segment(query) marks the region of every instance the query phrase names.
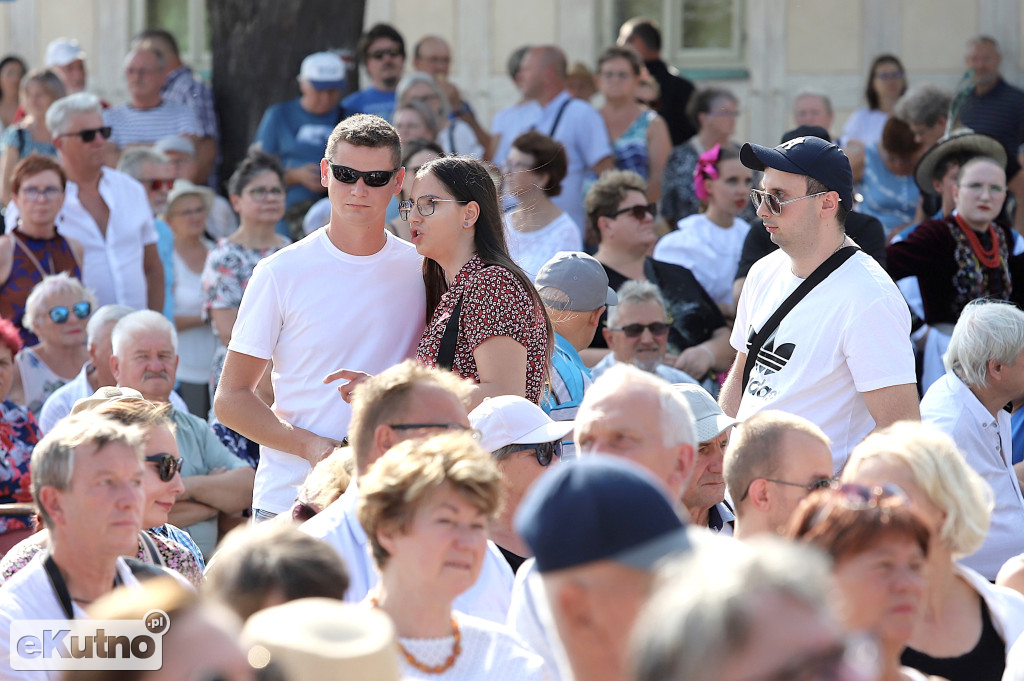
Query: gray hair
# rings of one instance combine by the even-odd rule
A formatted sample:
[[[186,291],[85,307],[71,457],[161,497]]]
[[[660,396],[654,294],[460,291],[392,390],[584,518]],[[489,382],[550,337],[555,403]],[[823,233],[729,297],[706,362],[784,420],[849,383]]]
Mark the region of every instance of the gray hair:
[[[967,48],[969,49],[979,44],[986,44],[992,47],[997,53],[1001,55],[1001,51],[998,43],[996,39],[989,35],[980,35],[973,37],[967,41]]]
[[[120,320],[114,328],[111,336],[113,353],[117,357],[123,359],[129,343],[137,333],[152,331],[158,331],[167,333],[170,339],[175,353],[177,353],[178,345],[177,333],[173,324],[160,313],[152,310],[140,310],[127,315]]]
[[[76,448],[90,444],[99,450],[111,443],[122,443],[133,449],[141,464],[143,460],[145,431],[139,426],[127,426],[112,419],[88,412],[68,416],[59,421],[42,440],[37,443],[31,455],[31,491],[37,510],[48,528],[53,526],[53,520],[40,501],[40,492],[43,487],[51,487],[63,491],[70,488],[74,469],[74,456]]]
[[[426,126],[432,130],[435,138],[438,135],[440,123],[434,111],[422,101],[418,100],[409,100],[397,106],[394,113],[404,109],[410,109],[416,112],[423,120]],[[403,152],[408,145],[409,139],[403,145]],[[394,119],[394,114],[391,118]]]
[[[78,92],[61,98],[54,102],[46,112],[46,126],[53,136],[64,134],[68,131],[69,120],[73,115],[92,113],[102,116],[102,107],[100,98],[92,93]]]
[[[169,163],[169,159],[166,154],[152,147],[142,146],[126,148],[121,156],[116,169],[136,179],[142,178],[142,166],[147,163],[159,165]]]
[[[824,103],[826,110],[829,115],[833,115],[833,107],[830,97],[823,91],[811,88],[804,88],[797,93],[793,99],[794,104],[803,97],[815,97],[820,99]]]
[[[404,76],[399,82],[396,89],[396,108],[400,107],[406,103],[405,98],[408,91],[414,84],[423,83],[429,85],[438,97],[442,108],[442,114],[441,118],[438,122],[439,125],[446,121],[451,111],[450,104],[447,97],[435,79],[430,75],[424,72],[414,71]]]
[[[952,97],[950,93],[930,83],[926,83],[909,88],[896,103],[894,109],[894,115],[898,118],[909,124],[921,125],[929,127],[934,126],[941,119],[947,118]]]
[[[654,374],[624,363],[616,363],[601,375],[587,391],[578,411],[583,411],[596,401],[630,388],[641,387],[655,394],[658,398],[660,409],[660,429],[664,446],[669,447],[687,444],[696,449],[698,444],[694,417],[687,401],[667,382]]]
[[[65,96],[67,93],[65,85],[56,72],[48,68],[35,69],[27,73],[21,83],[21,91],[23,92],[28,84],[34,82],[40,84],[53,99],[57,100]]]
[[[143,40],[133,47],[127,54],[124,61],[125,68],[133,57],[140,52],[148,52],[152,54],[156,57],[159,67],[162,72],[166,67],[166,57],[163,52],[156,47],[151,41]]]
[[[115,322],[136,311],[132,308],[124,305],[111,304],[102,306],[92,314],[86,327],[87,339],[87,343],[90,347],[95,343],[103,328],[110,322]]]
[[[998,363],[1013,365],[1024,348],[1024,312],[1008,302],[986,299],[978,299],[967,304],[960,316],[953,331],[944,365],[968,386],[983,387],[988,386],[988,361],[992,360]]]
[[[659,575],[658,586],[639,617],[632,636],[631,677],[634,681],[660,681],[664,679],[685,679],[689,681],[714,681],[731,654],[741,651],[755,634],[756,628],[772,625],[754,616],[765,599],[777,595],[810,609],[825,621],[830,619],[826,598],[829,572],[827,558],[813,548],[785,543],[778,539],[756,539],[746,544],[735,542],[710,542],[699,546],[687,557],[666,565]]]
[[[667,312],[664,300],[658,287],[652,283],[646,281],[628,280],[621,287],[617,293],[618,301],[617,305],[609,309],[608,318],[608,327],[618,326],[620,310],[623,305],[634,305],[652,302],[657,302],[667,316]]]
[[[62,272],[57,274],[45,276],[41,281],[34,286],[26,301],[23,322],[24,327],[30,331],[35,332],[38,328],[38,323],[44,319],[47,311],[42,306],[54,295],[66,293],[78,296],[83,300],[90,302],[94,309],[97,303],[94,294],[81,283],[78,279],[73,277],[67,272]]]

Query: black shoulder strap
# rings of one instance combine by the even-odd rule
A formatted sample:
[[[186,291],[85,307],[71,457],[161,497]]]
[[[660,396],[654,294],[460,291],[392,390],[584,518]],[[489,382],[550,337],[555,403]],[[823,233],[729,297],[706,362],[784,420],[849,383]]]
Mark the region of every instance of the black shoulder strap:
[[[19,126],[16,130],[17,132],[18,142],[19,158],[24,158],[26,155],[26,132],[25,128]]]
[[[72,600],[64,579],[51,555],[47,554],[44,560],[44,568],[54,589],[56,595],[68,619],[73,621],[74,615]]]
[[[132,573],[140,582],[157,577],[167,576],[167,571],[158,566],[146,563],[136,558],[123,557],[123,559],[130,569]]]
[[[437,367],[449,371],[453,369],[459,328],[459,322],[461,314],[462,297],[460,297],[456,304],[446,325],[439,347],[437,361]]]
[[[572,101],[572,96],[563,102],[556,115],[554,122],[548,135],[553,138],[557,129],[561,119],[567,107]]]
[[[848,246],[837,251],[814,270],[811,275],[798,286],[786,299],[764,325],[747,344],[747,356],[743,371],[741,390],[741,395],[745,392],[751,372],[755,364],[758,353],[767,340],[775,331],[785,316],[815,287],[837,269],[859,249],[853,246]]]

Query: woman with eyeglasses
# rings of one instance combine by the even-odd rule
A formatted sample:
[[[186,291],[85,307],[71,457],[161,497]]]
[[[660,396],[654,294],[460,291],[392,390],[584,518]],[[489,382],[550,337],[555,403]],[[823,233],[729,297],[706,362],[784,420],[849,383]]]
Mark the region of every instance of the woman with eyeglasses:
[[[435,142],[425,138],[415,138],[403,139],[402,150],[402,161],[401,165],[406,171],[401,191],[398,197],[399,202],[410,199],[415,177],[421,167],[427,163],[444,155],[442,148]],[[407,241],[411,240],[409,222],[396,212],[394,219],[390,220],[387,225],[388,230],[397,236]],[[396,121],[396,130],[399,129]]]
[[[893,112],[896,103],[907,90],[907,82],[903,65],[894,54],[882,54],[875,57],[871,64],[865,90],[866,107],[862,107],[854,111],[847,120],[839,143],[850,159],[855,181],[860,181],[864,169],[865,159],[864,151],[866,147],[879,144],[885,124]]]
[[[471,126],[460,118],[452,118],[449,98],[434,77],[424,72],[415,71],[404,76],[398,84],[395,92],[396,110],[413,101],[423,102],[433,113],[437,124],[436,140],[446,153],[464,155],[479,159],[483,158],[484,150]]]
[[[652,259],[651,254],[658,237],[654,227],[657,205],[648,202],[646,181],[632,171],[616,171],[605,172],[591,187],[585,199],[585,207],[590,229],[598,241],[598,249],[594,256],[603,266],[609,278],[609,286],[618,291],[627,280],[647,281],[658,287],[668,312],[671,326],[668,337],[669,356],[663,361],[700,381],[719,371],[727,371],[735,355],[729,343],[729,328],[719,308],[688,268]],[[607,353],[608,345],[602,330],[608,326],[605,312],[589,349],[584,351],[582,359],[590,365],[597,364]]]
[[[1000,681],[1007,653],[1024,630],[1024,597],[1012,590],[993,585],[981,575],[955,561],[978,550],[985,538],[993,505],[991,492],[983,479],[968,466],[951,437],[921,423],[902,422],[870,435],[854,449],[842,473],[841,482],[872,486],[896,485],[904,492],[912,508],[922,516],[930,532],[923,616],[916,626],[901,657],[902,664],[951,681]]]
[[[638,101],[638,91],[645,66],[636,51],[629,47],[612,46],[605,49],[598,58],[597,87],[604,97],[604,105],[599,109],[612,142],[616,168],[635,172],[648,181],[650,199],[656,203],[661,197],[661,181],[672,145],[666,122],[657,113]]]
[[[368,598],[368,606],[381,609],[394,622],[402,672],[407,678],[449,680],[529,681],[547,678],[543,661],[503,626],[452,610],[453,601],[477,582],[487,551],[487,527],[501,506],[500,473],[489,455],[469,434],[461,433],[399,443],[379,459],[359,481],[360,497],[356,512],[366,535],[381,579]]]
[[[533,279],[548,260],[560,251],[581,251],[583,247],[581,227],[550,199],[561,194],[561,184],[567,173],[568,161],[564,146],[555,139],[536,131],[530,131],[518,136],[513,142],[506,160],[504,179],[506,193],[517,199],[518,205],[507,217],[506,235],[510,257]]]
[[[145,498],[137,558],[144,562],[166,568],[178,574],[197,588],[201,585],[205,565],[200,551],[186,532],[168,522],[169,513],[177,498],[185,489],[180,474],[182,460],[178,453],[173,423],[170,418],[171,404],[155,405],[139,397],[124,394],[118,388],[107,389],[77,403],[73,413],[87,410],[127,425],[139,425],[145,430],[145,457],[143,483]],[[48,531],[43,529],[16,545],[0,562],[0,579],[7,580],[31,561],[33,557],[48,546]],[[115,396],[104,396],[110,391],[116,392]]]
[[[815,492],[802,501],[791,520],[786,536],[821,549],[833,560],[834,603],[842,625],[852,633],[865,633],[874,638],[878,648],[878,681],[925,681],[925,675],[915,669],[902,666],[900,656],[923,614],[926,579],[925,568],[929,549],[930,531],[923,518],[911,508],[907,499],[900,490],[891,486],[875,487],[847,484],[840,487]]]
[[[427,315],[429,320],[419,344],[417,358],[423,365],[444,367],[477,384],[470,401],[473,407],[487,397],[513,394],[539,404],[550,357],[553,334],[550,322],[531,280],[508,255],[494,181],[483,163],[468,157],[444,157],[427,163],[417,173],[411,194],[416,198],[404,201],[399,209],[409,222],[412,243],[424,258],[423,273],[427,294]]]
[[[8,399],[14,375],[14,358],[23,345],[17,329],[9,320],[0,318],[0,505],[16,503],[24,504],[31,503],[32,497],[29,489],[31,452],[42,435],[36,420],[26,408],[18,405]],[[33,532],[32,513],[24,515],[0,515],[0,555]]]
[[[0,316],[13,322],[18,329],[25,345],[35,345],[39,339],[22,324],[26,302],[31,291],[45,276],[65,272],[81,281],[83,248],[78,241],[60,235],[56,225],[56,217],[63,205],[67,177],[60,165],[52,158],[33,154],[17,164],[12,180],[13,201],[20,214],[16,227],[0,237]]]
[[[52,142],[52,137],[45,123],[45,113],[52,103],[66,94],[65,86],[57,74],[49,69],[41,69],[30,72],[21,83],[21,100],[26,114],[21,121],[7,128],[0,139],[0,201],[5,206],[12,198],[11,182],[15,168],[19,161],[33,154],[56,158],[57,154]]]
[[[1020,304],[1024,297],[1016,278],[1024,259],[1014,254],[1015,231],[998,217],[1007,196],[1006,177],[1003,163],[989,157],[978,156],[962,164],[953,193],[955,211],[944,218],[922,222],[903,240],[886,247],[886,271],[897,281],[905,277],[917,277],[925,321],[930,327],[924,348],[921,385],[924,392],[946,372],[943,360],[954,326],[967,303],[978,298],[1008,300]]]
[[[209,251],[202,275],[203,300],[202,317],[212,322],[214,332],[220,342],[214,352],[210,383],[210,400],[214,395],[227,352],[227,347],[245,288],[258,262],[288,245],[289,241],[275,231],[275,226],[284,214],[284,172],[280,164],[273,156],[253,149],[239,165],[228,181],[229,198],[239,217],[239,228]],[[229,450],[255,467],[258,462],[259,450],[257,445],[219,423],[211,410],[210,415],[211,426]],[[273,401],[269,367],[260,384],[260,395],[269,405]]]
[[[86,346],[86,325],[96,305],[93,294],[67,272],[45,276],[33,289],[26,301],[23,325],[38,337],[39,344],[24,347],[15,357],[15,375],[11,395],[12,400],[29,408],[34,414],[38,414],[47,397],[59,388],[76,377],[89,358]]]

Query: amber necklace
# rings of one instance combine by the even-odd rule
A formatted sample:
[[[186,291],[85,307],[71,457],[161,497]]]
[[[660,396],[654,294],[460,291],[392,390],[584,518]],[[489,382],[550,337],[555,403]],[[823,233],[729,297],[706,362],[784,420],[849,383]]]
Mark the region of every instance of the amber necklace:
[[[958,225],[964,233],[972,249],[980,264],[985,267],[991,269],[999,267],[1000,263],[1000,259],[999,238],[998,233],[994,225],[990,222],[988,227],[992,240],[992,246],[988,249],[983,249],[977,233],[958,213],[955,217]]]
[[[405,660],[412,666],[422,672],[428,674],[440,674],[453,667],[458,658],[461,653],[461,633],[457,621],[453,615],[451,621],[453,632],[454,641],[451,653],[442,664],[433,666],[425,664],[420,661],[410,652],[406,648],[401,642],[396,639],[396,643]],[[371,605],[376,608],[380,608],[376,596],[370,598]]]

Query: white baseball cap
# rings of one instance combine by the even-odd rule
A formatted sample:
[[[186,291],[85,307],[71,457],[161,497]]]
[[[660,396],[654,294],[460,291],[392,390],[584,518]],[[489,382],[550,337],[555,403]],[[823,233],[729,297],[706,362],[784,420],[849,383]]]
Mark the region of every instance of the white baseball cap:
[[[87,56],[76,39],[62,38],[54,39],[48,44],[45,55],[45,64],[47,67],[58,66],[65,66],[77,60],[84,60]]]
[[[311,84],[316,90],[335,89],[343,89],[345,81],[345,68],[341,57],[332,52],[323,51],[308,55],[301,63],[299,78]]]
[[[480,443],[483,448],[492,453],[508,445],[515,444],[538,444],[563,440],[573,429],[574,421],[554,421],[538,406],[522,397],[511,395],[505,395],[486,399],[469,413],[469,417],[472,427],[482,433]]]

